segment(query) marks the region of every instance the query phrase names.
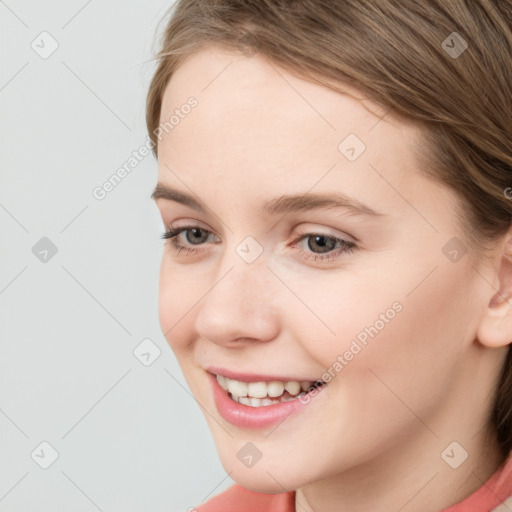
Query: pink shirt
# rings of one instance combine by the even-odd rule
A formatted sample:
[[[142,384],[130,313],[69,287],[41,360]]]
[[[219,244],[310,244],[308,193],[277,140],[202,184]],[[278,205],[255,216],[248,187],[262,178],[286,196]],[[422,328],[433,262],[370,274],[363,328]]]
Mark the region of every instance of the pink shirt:
[[[211,498],[204,504],[195,507],[198,512],[295,512],[295,491],[277,494],[261,494],[246,489],[235,483],[223,492]],[[490,512],[494,508],[503,503],[508,497],[512,496],[512,451],[501,467],[477,490],[460,502],[439,512]],[[503,509],[512,511],[512,502],[509,507]]]

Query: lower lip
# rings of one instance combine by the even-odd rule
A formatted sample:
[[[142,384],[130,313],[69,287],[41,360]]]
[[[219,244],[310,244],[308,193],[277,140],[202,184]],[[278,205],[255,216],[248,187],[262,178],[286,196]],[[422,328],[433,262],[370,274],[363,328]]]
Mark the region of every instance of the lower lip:
[[[213,389],[213,393],[217,408],[221,416],[230,423],[239,427],[253,429],[263,428],[275,425],[281,422],[290,415],[304,408],[312,402],[323,391],[323,387],[312,391],[304,395],[308,401],[300,401],[299,398],[289,401],[266,406],[254,407],[244,405],[234,401],[229,397],[228,392],[223,389],[218,382],[216,376],[212,374],[208,374]]]

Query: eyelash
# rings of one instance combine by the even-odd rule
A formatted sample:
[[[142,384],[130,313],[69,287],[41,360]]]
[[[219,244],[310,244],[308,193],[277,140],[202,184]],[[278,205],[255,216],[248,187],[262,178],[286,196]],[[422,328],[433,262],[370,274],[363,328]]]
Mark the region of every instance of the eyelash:
[[[335,242],[342,246],[327,253],[316,253],[308,252],[303,249],[299,249],[300,253],[307,259],[325,262],[328,260],[332,260],[343,254],[352,253],[356,246],[353,242],[343,239],[321,233],[306,233],[295,239],[293,245],[302,240],[310,237],[319,236]],[[198,248],[193,248],[189,245],[201,245],[203,244],[182,244],[177,241],[177,237],[180,233],[194,229],[198,229],[204,233],[213,234],[211,231],[195,226],[184,226],[176,228],[171,228],[162,234],[160,238],[171,241],[171,247],[179,255],[183,249],[190,253],[198,253]]]

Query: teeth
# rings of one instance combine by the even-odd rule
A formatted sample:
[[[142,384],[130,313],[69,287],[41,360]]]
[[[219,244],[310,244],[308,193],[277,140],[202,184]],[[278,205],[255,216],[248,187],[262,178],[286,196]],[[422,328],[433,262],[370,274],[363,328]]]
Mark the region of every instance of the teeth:
[[[301,386],[300,382],[294,381],[290,381],[286,383],[285,388],[291,395],[297,395],[299,394],[301,390]]]
[[[247,396],[248,394],[248,384],[244,382],[228,379],[226,379],[228,384],[228,390],[232,395],[239,396]]]
[[[228,390],[228,386],[226,377],[219,375],[217,375],[217,380],[222,388],[226,391]]]
[[[309,388],[311,384],[309,381],[301,381],[300,384],[303,391],[307,391]]]
[[[285,386],[283,382],[277,381],[273,381],[268,384],[267,389],[268,387],[268,396],[271,397],[277,397],[281,396],[284,392]]]
[[[278,399],[263,398],[263,399],[258,398],[238,397],[231,397],[236,401],[241,404],[246,405],[252,407],[258,407],[271,405],[284,402],[290,401],[295,399],[295,397],[282,397]]]
[[[279,381],[263,382],[250,382],[250,383],[234,380],[217,374],[217,380],[222,388],[230,393],[232,399],[240,403],[254,407],[258,407],[264,405],[270,405],[284,401],[292,400],[302,391],[308,391],[313,385],[315,381],[291,381],[283,382]],[[291,396],[282,397],[286,390]]]
[[[263,405],[263,400],[256,398],[249,397],[250,405],[250,406],[254,407],[258,407],[260,404]]]
[[[247,396],[248,395],[255,398],[263,398],[267,396],[267,384],[264,382],[252,382],[248,384]]]

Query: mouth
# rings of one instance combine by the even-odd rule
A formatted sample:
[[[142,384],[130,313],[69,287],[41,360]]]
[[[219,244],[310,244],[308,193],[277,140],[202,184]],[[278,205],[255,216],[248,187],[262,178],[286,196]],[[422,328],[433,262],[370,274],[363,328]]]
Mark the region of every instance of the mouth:
[[[299,418],[304,414],[312,414],[319,407],[325,406],[325,401],[328,397],[322,390],[328,384],[320,380],[310,380],[300,379],[294,380],[293,376],[253,374],[246,374],[219,368],[209,367],[207,373],[217,411],[224,420],[240,428],[251,430],[255,429],[275,427],[291,416]]]
[[[228,395],[231,400],[240,404],[255,408],[264,407],[295,400],[304,395],[316,389],[321,388],[327,384],[323,381],[319,380],[314,381],[302,380],[289,380],[283,381],[277,380],[265,381],[265,380],[250,382],[230,378],[224,375],[214,374],[220,386]]]

